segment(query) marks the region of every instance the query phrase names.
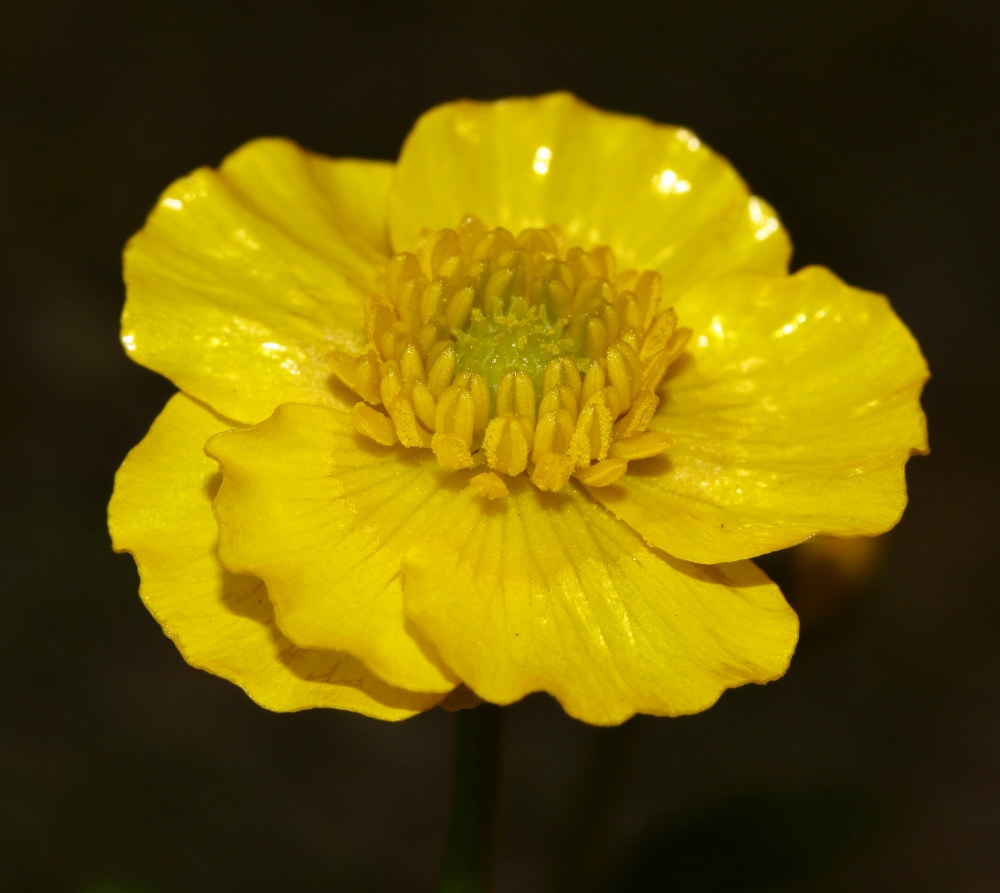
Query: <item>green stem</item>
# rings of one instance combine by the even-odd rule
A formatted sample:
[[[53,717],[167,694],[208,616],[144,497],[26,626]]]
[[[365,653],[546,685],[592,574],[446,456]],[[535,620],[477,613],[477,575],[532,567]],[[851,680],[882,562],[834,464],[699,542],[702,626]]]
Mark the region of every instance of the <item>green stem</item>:
[[[595,888],[607,855],[606,843],[613,820],[626,764],[638,726],[632,720],[622,725],[606,729],[594,729],[595,745],[559,823],[554,845],[552,868],[554,877],[552,887],[555,893],[582,893]]]
[[[456,715],[456,741],[451,816],[440,889],[440,893],[487,893],[491,889],[495,847],[501,742],[501,708],[490,704],[483,704],[472,709],[459,710]]]

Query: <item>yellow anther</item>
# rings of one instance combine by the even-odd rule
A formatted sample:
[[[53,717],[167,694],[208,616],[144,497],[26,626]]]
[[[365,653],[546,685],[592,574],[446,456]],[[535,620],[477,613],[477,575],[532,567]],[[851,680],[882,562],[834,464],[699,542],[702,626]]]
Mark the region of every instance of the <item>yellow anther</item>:
[[[571,387],[564,385],[560,385],[546,392],[539,405],[538,412],[539,417],[543,414],[561,409],[566,410],[575,421],[578,409],[577,400]]]
[[[567,411],[562,409],[549,412],[539,418],[535,431],[532,452],[532,460],[537,463],[546,455],[550,453],[566,453],[570,446],[575,428],[574,420]]]
[[[400,393],[390,401],[385,402],[385,406],[394,424],[399,441],[404,447],[426,447],[431,445],[431,434],[418,423],[411,400],[404,394]]]
[[[621,331],[619,338],[619,342],[625,342],[633,349],[631,350],[638,352],[640,345],[640,335],[638,331],[633,329],[629,329]]]
[[[625,409],[621,402],[619,392],[615,387],[609,385],[595,397],[609,410],[612,419],[616,419]]]
[[[615,281],[615,285],[619,294],[629,292],[633,293],[639,278],[640,272],[634,269],[627,269],[618,273]]]
[[[457,233],[462,250],[469,256],[476,246],[485,235],[487,231],[485,226],[478,218],[473,215],[466,215],[457,228]]]
[[[433,436],[430,444],[440,466],[450,471],[473,467],[473,458],[466,443],[462,437],[453,433],[436,432]]]
[[[472,445],[475,419],[475,408],[472,396],[468,388],[461,385],[454,384],[446,388],[438,401],[435,416],[435,431],[440,434],[452,434],[458,436],[468,449]]]
[[[451,276],[457,271],[461,262],[461,247],[458,234],[455,230],[445,229],[425,234],[418,246],[417,253],[420,258],[422,266],[428,277]]]
[[[332,349],[326,355],[327,364],[336,377],[347,387],[354,391],[356,384],[357,359],[337,349]]]
[[[660,351],[664,349],[677,327],[677,315],[673,308],[669,308],[656,317],[643,338],[639,354],[640,358],[645,361]]]
[[[488,384],[483,377],[476,373],[465,372],[460,376],[462,382],[468,389],[472,397],[475,414],[474,430],[479,431],[485,429],[489,421],[490,403],[490,392]]]
[[[585,405],[595,404],[605,407],[608,411],[612,420],[616,419],[622,410],[620,399],[618,392],[614,387],[609,385],[600,391],[591,396]]]
[[[568,334],[575,340],[581,339],[589,316],[598,312],[606,301],[612,301],[614,296],[612,287],[605,280],[597,279],[587,279],[580,283],[574,296],[573,305],[568,327]]]
[[[500,226],[483,236],[473,250],[473,259],[495,258],[502,254],[515,248],[516,242],[512,234]]]
[[[536,465],[530,476],[531,481],[540,489],[544,491],[558,491],[567,483],[574,469],[573,460],[565,454],[549,453],[542,458]]]
[[[470,481],[477,489],[480,496],[493,500],[506,497],[508,494],[508,488],[502,479],[496,474],[492,472],[484,472],[474,476]]]
[[[587,486],[594,487],[603,487],[609,485],[621,477],[626,472],[628,463],[625,458],[609,458],[574,472],[574,476]]]
[[[413,386],[411,397],[415,413],[420,422],[430,431],[436,430],[436,414],[437,404],[428,387],[423,382],[417,381]]]
[[[426,380],[423,362],[416,344],[410,342],[401,352],[399,363],[404,383],[411,386],[414,381],[424,382]]]
[[[595,394],[604,390],[607,383],[607,377],[605,372],[597,360],[592,360],[586,372],[582,385],[580,402],[585,403]]]
[[[568,319],[572,313],[573,299],[573,292],[565,282],[558,278],[552,278],[543,282],[539,289],[539,300],[546,308],[550,319]]]
[[[384,404],[388,407],[391,401],[403,391],[403,376],[398,362],[394,360],[388,360],[380,365],[380,395]]]
[[[425,325],[438,318],[444,310],[450,294],[449,281],[445,278],[439,277],[430,282],[423,290],[420,303],[420,321]]]
[[[668,450],[673,445],[673,438],[665,432],[657,431],[647,431],[628,438],[617,440],[611,445],[609,456],[625,459],[631,461],[656,456]]]
[[[557,386],[564,385],[570,387],[578,403],[581,396],[582,383],[580,374],[576,362],[567,356],[551,360],[547,365],[543,375],[543,393],[547,393]]]
[[[580,411],[575,428],[569,451],[573,457],[577,466],[588,465],[591,459],[603,460],[609,453],[612,442],[613,419],[607,407],[598,399],[591,402]]]
[[[558,253],[558,248],[555,238],[549,230],[527,228],[518,234],[516,241],[518,248],[532,253],[541,252],[554,255]]]
[[[658,311],[662,295],[662,278],[659,273],[651,270],[646,270],[641,273],[633,288],[642,319],[641,329],[645,330],[650,324]]]
[[[395,322],[383,335],[378,344],[382,354],[387,360],[398,360],[405,346],[413,341],[413,337],[409,328],[403,322]]]
[[[396,430],[392,419],[363,402],[358,402],[352,412],[352,419],[355,429],[364,436],[382,445],[391,446],[397,442]]]
[[[418,257],[411,252],[402,252],[393,256],[386,267],[386,284],[389,297],[395,299],[404,283],[414,280],[422,275],[422,270]]]
[[[504,266],[493,273],[486,284],[483,294],[483,311],[486,316],[498,316],[503,314],[511,305],[514,299],[526,297],[526,275],[523,268],[510,266]]]
[[[530,267],[530,258],[525,252],[517,248],[507,251],[497,256],[496,260],[498,267],[503,267],[526,270]]]
[[[609,334],[605,324],[601,319],[593,318],[587,322],[585,334],[586,352],[589,357],[596,357],[603,356],[608,349],[609,339]]]
[[[432,323],[421,327],[416,336],[416,343],[421,354],[424,357],[428,356],[429,352],[441,339],[441,331],[438,325]]]
[[[422,324],[420,311],[422,296],[428,284],[426,277],[421,274],[417,278],[402,282],[395,296],[394,301],[400,321],[404,323],[411,328],[415,328]]]
[[[670,364],[670,359],[666,350],[662,350],[650,358],[644,365],[641,388],[644,391],[656,392]]]
[[[461,283],[465,285],[470,283],[475,290],[477,295],[481,294],[485,287],[496,266],[495,261],[489,258],[485,258],[474,261],[466,271],[466,279],[469,281]]]
[[[335,376],[365,400],[352,413],[357,430],[380,443],[432,448],[441,466],[452,470],[487,463],[491,470],[474,478],[480,493],[491,499],[507,494],[499,474],[518,475],[532,463],[531,479],[543,490],[559,490],[573,472],[589,486],[604,486],[621,476],[630,460],[660,453],[671,444],[668,434],[645,431],[660,401],[656,393],[671,362],[682,350],[691,331],[678,328],[673,309],[660,310],[662,280],[658,272],[617,271],[614,254],[608,247],[566,250],[561,232],[554,228],[522,230],[516,237],[502,227],[488,232],[480,220],[468,216],[456,228],[422,233],[416,252],[397,253],[387,265],[385,295],[371,294],[365,299],[365,330],[370,344],[359,357],[333,350],[327,360]],[[381,402],[385,414],[372,409]]]
[[[396,321],[395,311],[391,304],[383,297],[376,295],[368,295],[365,301],[365,333],[368,340],[373,344],[380,345],[384,336]]]
[[[632,386],[630,372],[627,364],[619,348],[613,347],[607,351],[607,358],[608,376],[612,386],[617,392],[622,406],[626,407],[630,404],[632,393]]]
[[[616,437],[624,438],[640,433],[646,429],[659,403],[659,399],[655,394],[648,392],[641,392],[636,397],[628,412],[614,424],[614,432]]]
[[[614,305],[610,303],[601,308],[600,317],[605,325],[608,341],[613,344],[618,337],[621,327],[621,317]]]
[[[667,344],[665,349],[671,362],[679,355],[686,345],[692,334],[692,330],[687,328],[678,328],[671,337]]]
[[[455,345],[451,342],[447,342],[444,347],[429,365],[429,373],[427,377],[427,385],[433,396],[437,399],[451,383],[454,377],[456,362],[456,356]],[[429,362],[434,353],[433,348],[428,358]]]
[[[380,362],[377,352],[371,349],[357,359],[355,370],[355,380],[354,389],[365,401],[371,404],[381,404],[380,383]]]
[[[578,280],[583,280],[587,278],[598,278],[608,280],[615,280],[615,258],[613,252],[605,246],[601,246],[591,251],[585,251],[579,248],[571,248],[567,253],[567,260]]]
[[[459,329],[465,326],[477,296],[476,290],[473,285],[467,285],[457,290],[449,299],[447,306],[446,317],[449,328],[454,329]]]
[[[497,415],[513,412],[525,421],[530,428],[534,429],[536,414],[536,402],[534,386],[527,374],[517,370],[509,370],[502,377],[498,385],[496,396],[496,411]]]
[[[616,299],[616,306],[620,315],[621,325],[624,330],[643,330],[644,320],[634,295],[631,291],[621,291]]]
[[[450,346],[454,349],[454,343],[448,339],[442,338],[430,347],[426,355],[425,364],[425,368],[430,370],[434,363],[444,350]]]
[[[628,369],[630,382],[633,396],[640,390],[639,385],[642,379],[643,365],[636,350],[624,339],[620,339],[615,342],[614,346],[619,350],[625,362]]]
[[[491,420],[484,435],[483,446],[488,466],[495,471],[512,476],[519,474],[525,470],[527,464],[530,444],[530,432],[526,431],[521,419],[512,412]]]

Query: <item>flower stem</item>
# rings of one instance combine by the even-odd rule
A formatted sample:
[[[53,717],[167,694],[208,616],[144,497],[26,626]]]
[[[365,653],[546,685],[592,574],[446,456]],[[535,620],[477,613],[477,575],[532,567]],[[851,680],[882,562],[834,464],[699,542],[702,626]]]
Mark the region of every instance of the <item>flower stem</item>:
[[[440,893],[487,893],[492,887],[492,874],[495,852],[502,716],[501,708],[490,704],[482,704],[476,708],[459,710],[456,715],[456,742],[451,817],[440,888]]]

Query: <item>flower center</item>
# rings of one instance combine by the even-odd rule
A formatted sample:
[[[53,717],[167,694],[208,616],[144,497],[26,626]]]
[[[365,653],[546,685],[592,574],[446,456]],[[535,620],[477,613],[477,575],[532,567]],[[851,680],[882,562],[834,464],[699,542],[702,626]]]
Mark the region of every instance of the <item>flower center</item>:
[[[609,485],[627,471],[627,462],[663,453],[672,443],[668,433],[645,430],[659,402],[656,392],[669,366],[683,349],[691,331],[678,328],[674,309],[659,310],[662,280],[656,271],[617,271],[614,253],[605,246],[589,251],[565,245],[559,228],[525,229],[516,236],[501,227],[488,231],[478,219],[468,215],[457,228],[424,233],[414,251],[393,255],[386,270],[386,295],[370,294],[366,301],[367,350],[356,358],[334,349],[327,357],[334,374],[361,398],[352,415],[358,432],[380,443],[432,449],[441,467],[452,470],[485,465],[489,470],[472,478],[482,494],[494,499],[508,493],[502,477],[528,472],[533,483],[542,490],[559,490],[573,475],[591,487]]]

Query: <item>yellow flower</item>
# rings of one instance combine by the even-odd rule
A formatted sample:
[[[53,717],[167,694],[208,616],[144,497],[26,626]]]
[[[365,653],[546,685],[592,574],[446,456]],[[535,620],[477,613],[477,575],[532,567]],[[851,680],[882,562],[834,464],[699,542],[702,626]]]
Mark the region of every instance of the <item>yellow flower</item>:
[[[167,376],[181,389],[122,465],[109,511],[115,548],[136,556],[144,601],[190,663],[238,683],[257,702],[276,711],[328,706],[396,720],[436,705],[462,683],[485,700],[506,705],[533,691],[548,691],[575,717],[597,724],[617,724],[636,712],[671,716],[706,709],[728,687],[774,679],[785,671],[797,639],[797,619],[778,590],[748,558],[819,535],[872,536],[895,525],[905,504],[904,462],[928,448],[919,395],[928,373],[917,344],[883,297],[849,287],[822,267],[786,274],[791,244],[773,211],[689,131],[595,110],[565,93],[493,103],[456,102],[421,117],[395,164],[319,157],[280,139],[259,140],[171,185],[126,251],[123,342],[132,359]]]

